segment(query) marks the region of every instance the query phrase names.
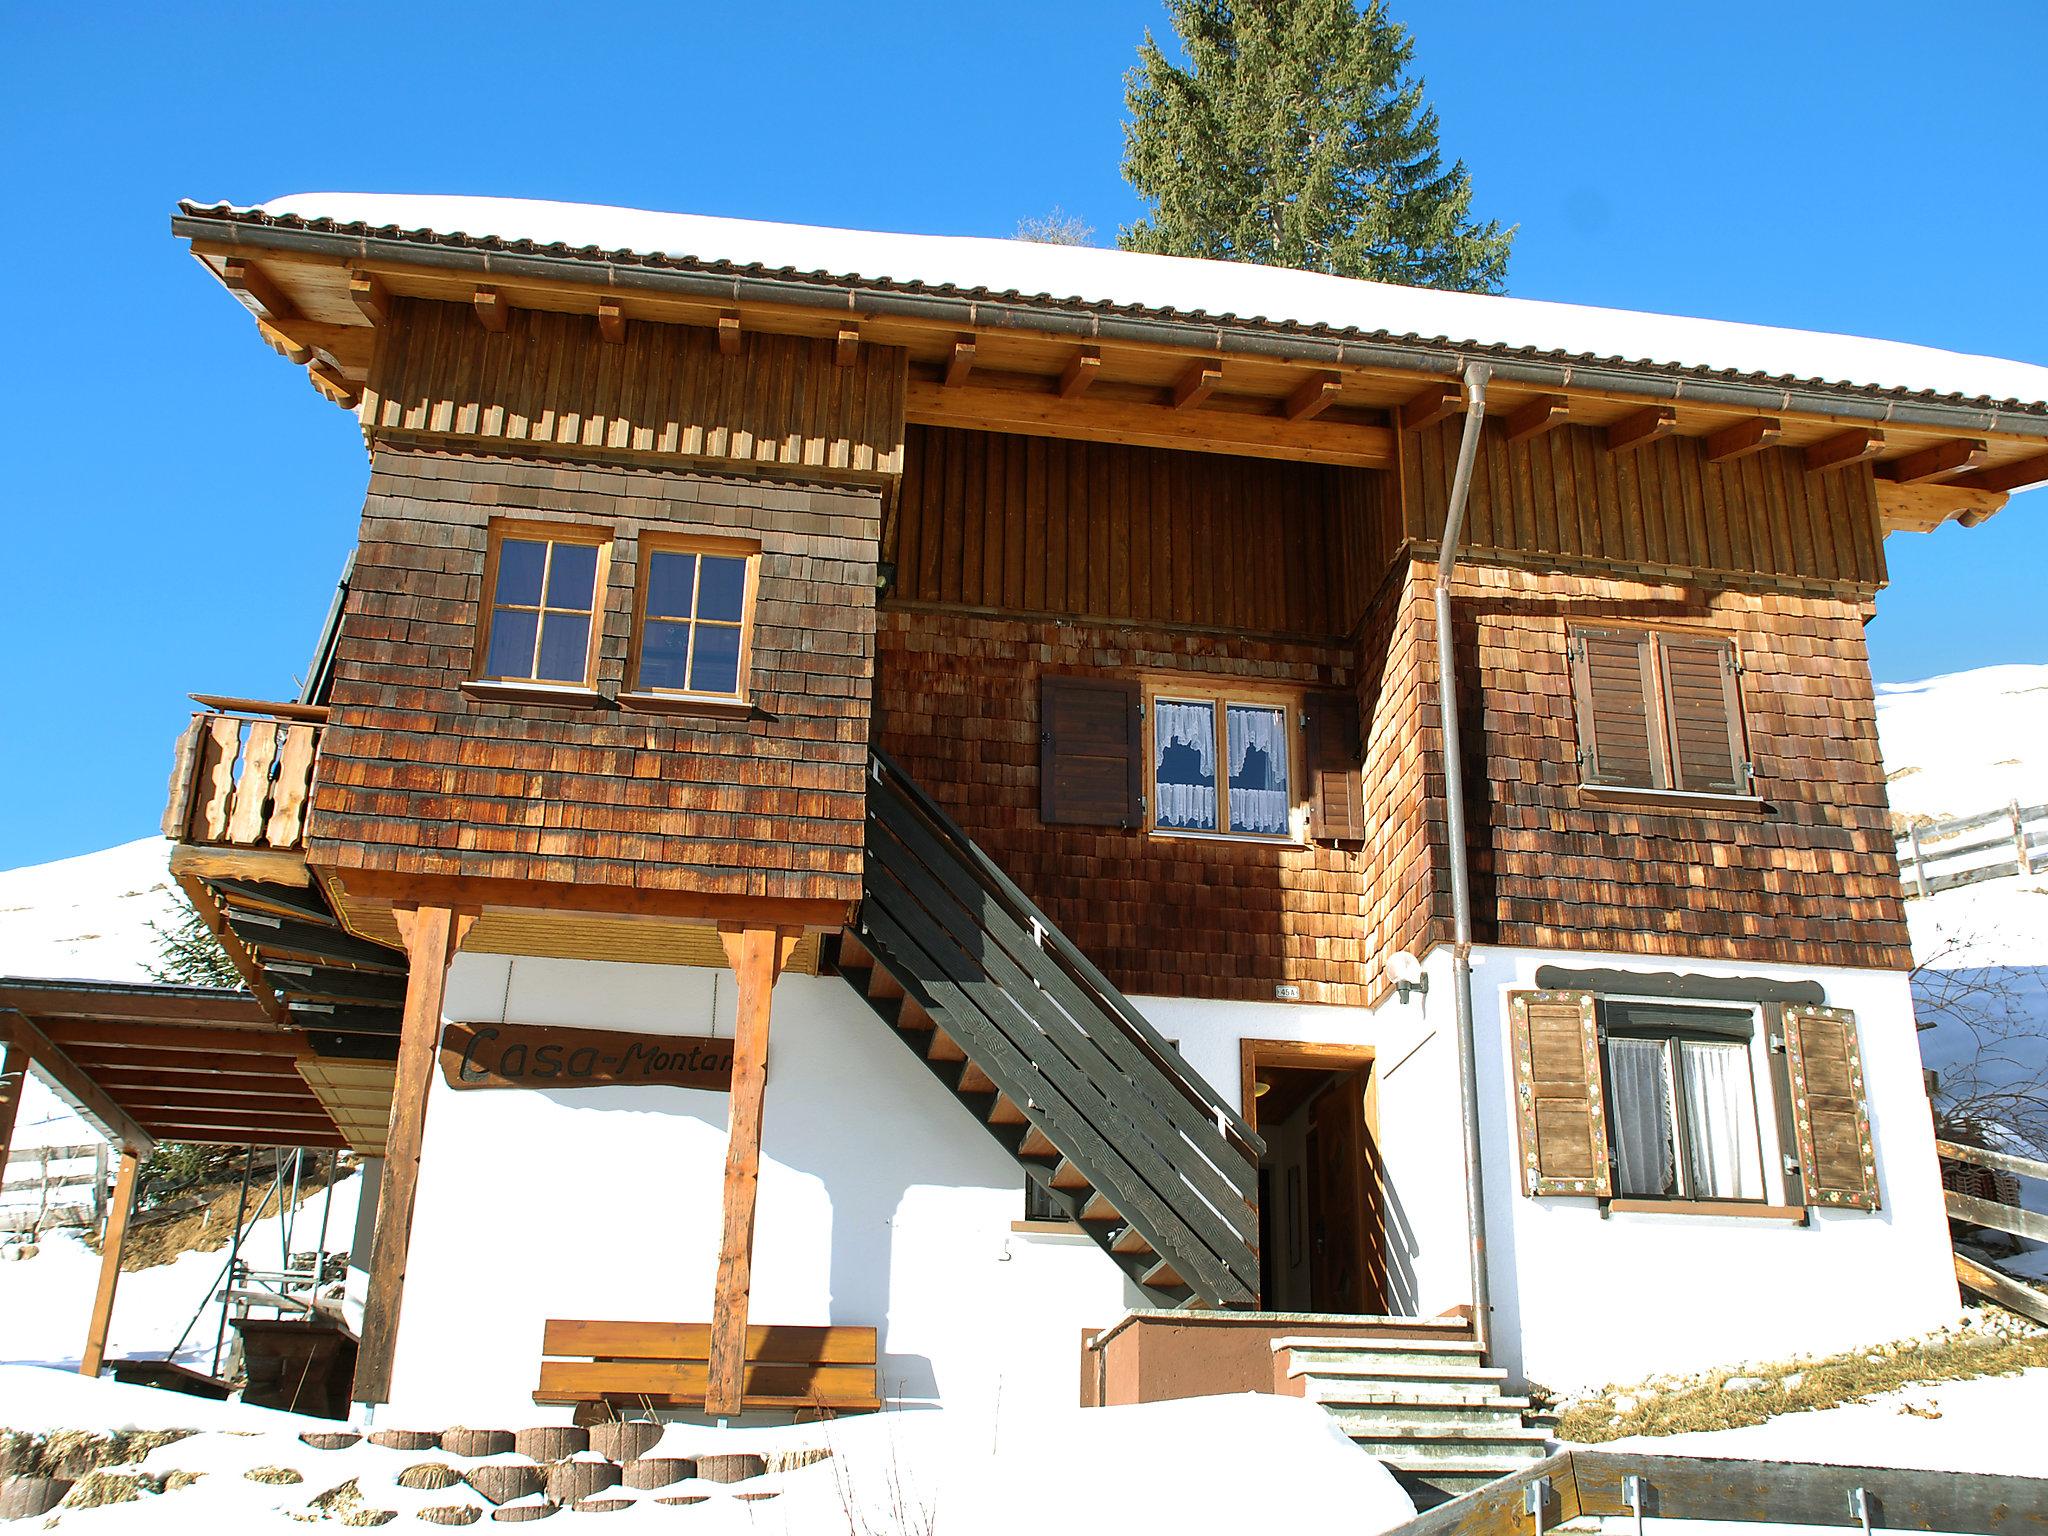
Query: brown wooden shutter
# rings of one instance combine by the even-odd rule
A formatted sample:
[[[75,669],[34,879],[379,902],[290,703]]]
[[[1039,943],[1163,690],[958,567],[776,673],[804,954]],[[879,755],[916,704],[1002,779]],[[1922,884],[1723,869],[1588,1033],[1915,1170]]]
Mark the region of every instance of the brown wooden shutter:
[[[1669,725],[1672,788],[1696,793],[1741,794],[1750,791],[1737,682],[1735,649],[1730,641],[1714,637],[1665,634],[1660,636],[1665,709]]]
[[[1362,842],[1366,834],[1361,768],[1363,758],[1358,701],[1354,692],[1313,692],[1304,699],[1303,716],[1305,757],[1307,764],[1311,839],[1324,842]]]
[[[1667,788],[1662,737],[1657,727],[1656,688],[1652,636],[1647,632],[1578,629],[1572,636],[1573,680],[1579,737],[1581,779],[1584,784],[1636,788]]]
[[[1849,1010],[1806,1005],[1785,1005],[1781,1015],[1791,1084],[1793,1122],[1808,1204],[1874,1210],[1879,1206],[1878,1186],[1856,1021]]]
[[[1111,678],[1045,675],[1041,685],[1041,817],[1049,824],[1136,827],[1142,824],[1142,693],[1135,682]]]
[[[1528,1195],[1573,1195],[1604,1198],[1612,1195],[1602,1066],[1595,999],[1591,993],[1527,991],[1509,994],[1524,1188]]]

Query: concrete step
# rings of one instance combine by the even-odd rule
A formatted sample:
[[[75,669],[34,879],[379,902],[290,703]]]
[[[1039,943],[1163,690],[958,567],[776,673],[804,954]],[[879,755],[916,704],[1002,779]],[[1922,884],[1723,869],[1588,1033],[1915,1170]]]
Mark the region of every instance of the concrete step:
[[[1395,1366],[1376,1364],[1337,1364],[1297,1367],[1289,1372],[1290,1378],[1300,1381],[1305,1395],[1319,1401],[1373,1399],[1388,1395],[1428,1398],[1488,1399],[1500,1395],[1506,1382],[1506,1371],[1496,1367],[1417,1364]]]
[[[1455,1468],[1477,1463],[1512,1462],[1519,1466],[1546,1456],[1548,1437],[1544,1431],[1505,1426],[1489,1430],[1404,1426],[1345,1431],[1355,1444],[1374,1457],[1418,1468],[1425,1466]]]
[[[1452,1430],[1483,1433],[1498,1428],[1523,1429],[1527,1398],[1378,1398],[1367,1400],[1349,1397],[1310,1399],[1319,1403],[1349,1432],[1367,1432],[1383,1427],[1443,1428]]]
[[[1297,1366],[1391,1363],[1399,1362],[1434,1365],[1479,1365],[1484,1359],[1478,1345],[1469,1339],[1346,1338],[1296,1338],[1275,1339],[1273,1346],[1276,1354],[1284,1350],[1290,1363]]]

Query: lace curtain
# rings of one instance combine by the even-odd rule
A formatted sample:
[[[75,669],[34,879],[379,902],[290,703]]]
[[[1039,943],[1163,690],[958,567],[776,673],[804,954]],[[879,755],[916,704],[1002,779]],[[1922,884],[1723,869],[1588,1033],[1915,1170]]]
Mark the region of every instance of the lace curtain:
[[[1282,835],[1287,829],[1290,798],[1287,775],[1288,751],[1284,709],[1233,705],[1226,707],[1226,736],[1230,767],[1228,805],[1232,831],[1261,835]]]
[[[1163,826],[1199,830],[1216,829],[1216,795],[1214,707],[1207,703],[1183,703],[1159,698],[1155,701],[1154,742],[1155,753],[1154,778],[1158,800],[1158,820]]]
[[[1614,1119],[1618,1193],[1628,1196],[1665,1197],[1677,1194],[1665,1042],[1661,1041],[1615,1038],[1608,1041],[1608,1064],[1613,1080],[1609,1087]]]
[[[1691,1198],[1763,1198],[1763,1181],[1748,1047],[1742,1043],[1679,1041],[1680,1073],[1686,1113],[1687,1160],[1692,1179]]]

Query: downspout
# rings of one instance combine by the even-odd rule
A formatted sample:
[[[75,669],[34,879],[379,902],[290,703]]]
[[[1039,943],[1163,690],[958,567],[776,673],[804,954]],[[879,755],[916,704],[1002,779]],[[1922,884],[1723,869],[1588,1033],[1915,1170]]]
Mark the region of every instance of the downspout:
[[[1460,1077],[1460,1104],[1475,1340],[1484,1358],[1490,1346],[1491,1325],[1473,1021],[1472,932],[1461,753],[1453,639],[1451,587],[1484,412],[1490,365],[1471,361],[1464,371],[1468,405],[1437,563],[1434,592],[1439,700],[1446,801],[1447,841],[1453,921],[1453,982],[1456,1048]]]

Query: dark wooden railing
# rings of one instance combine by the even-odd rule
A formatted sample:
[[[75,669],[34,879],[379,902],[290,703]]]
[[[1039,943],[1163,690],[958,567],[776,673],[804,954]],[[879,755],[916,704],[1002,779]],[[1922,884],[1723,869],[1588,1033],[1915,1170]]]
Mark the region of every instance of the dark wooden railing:
[[[1945,1187],[1945,1203],[1948,1214],[1956,1222],[2048,1243],[2048,1216],[2020,1207],[2016,1194],[2012,1204]],[[2048,1290],[2006,1274],[1959,1252],[1955,1256],[1956,1275],[1960,1284],[2036,1321],[2048,1325]],[[2048,1181],[2048,1162],[1939,1139],[1935,1146],[1941,1158],[2012,1177]]]
[[[1538,1536],[1566,1522],[1596,1517],[1634,1518],[1639,1532],[1645,1519],[1846,1527],[1863,1530],[1928,1530],[1984,1536],[2037,1536],[2048,1524],[2048,1478],[1643,1454],[1635,1452],[1568,1450],[1436,1507],[1387,1536]]]
[[[231,707],[197,712],[178,743],[162,830],[165,836],[181,843],[210,847],[296,851],[303,846],[304,824],[325,710],[318,707],[205,698],[200,702]]]
[[[888,757],[876,753],[870,777],[863,931],[896,980],[914,989],[973,1060],[1160,1255],[1169,1256],[1198,1296],[1225,1305],[1255,1304],[1259,1296],[1255,1168],[1264,1144],[1239,1115],[934,801]]]

